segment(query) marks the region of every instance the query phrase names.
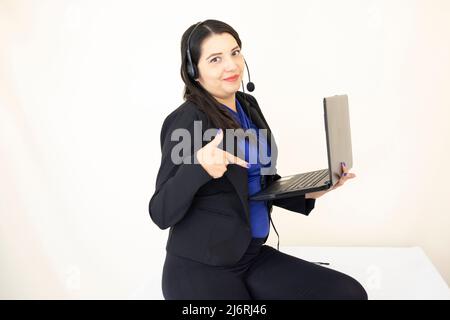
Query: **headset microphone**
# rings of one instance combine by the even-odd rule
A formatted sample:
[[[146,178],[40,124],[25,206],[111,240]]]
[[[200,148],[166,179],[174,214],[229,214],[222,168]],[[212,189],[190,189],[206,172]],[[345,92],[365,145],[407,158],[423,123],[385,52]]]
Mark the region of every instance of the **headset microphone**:
[[[244,60],[247,70],[249,79],[249,82],[247,84],[247,89],[249,92],[253,92],[255,88],[255,86],[253,82],[251,82],[250,74],[248,66],[245,59]]]

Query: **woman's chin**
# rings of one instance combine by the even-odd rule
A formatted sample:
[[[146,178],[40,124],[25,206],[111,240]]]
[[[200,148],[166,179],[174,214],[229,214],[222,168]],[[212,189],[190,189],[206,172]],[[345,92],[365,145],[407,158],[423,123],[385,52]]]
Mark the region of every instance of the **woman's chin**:
[[[240,87],[240,84],[231,85],[224,87],[224,91],[228,93],[234,93],[238,91]]]

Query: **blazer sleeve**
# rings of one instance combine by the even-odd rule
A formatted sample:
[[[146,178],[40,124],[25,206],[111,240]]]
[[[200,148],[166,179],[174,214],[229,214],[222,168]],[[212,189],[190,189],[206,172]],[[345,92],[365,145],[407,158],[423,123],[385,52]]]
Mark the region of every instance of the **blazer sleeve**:
[[[161,229],[165,229],[174,225],[182,219],[188,210],[198,189],[212,178],[200,164],[194,162],[195,153],[199,148],[195,150],[193,146],[194,132],[194,121],[201,120],[196,113],[191,110],[186,110],[169,115],[165,120],[162,126],[160,140],[161,138],[161,164],[157,175],[155,191],[149,203],[149,210],[150,216],[154,223]],[[171,156],[173,147],[181,141],[172,141],[171,137],[173,130],[181,128],[188,129],[192,143],[190,143],[190,154],[183,155],[183,161],[179,164],[175,164],[172,160]]]
[[[316,199],[306,199],[304,195],[287,198],[272,200],[272,204],[285,209],[291,211],[304,214],[304,215],[308,216],[310,212],[314,209]],[[275,173],[273,182],[281,178],[281,176]]]

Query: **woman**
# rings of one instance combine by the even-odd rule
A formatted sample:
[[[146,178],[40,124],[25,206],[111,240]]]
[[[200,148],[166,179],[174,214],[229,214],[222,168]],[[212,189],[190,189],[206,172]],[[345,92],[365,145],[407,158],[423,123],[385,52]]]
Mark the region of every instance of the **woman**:
[[[188,28],[182,37],[181,46],[182,63],[181,76],[185,84],[184,103],[166,117],[161,129],[161,165],[158,173],[155,192],[149,203],[149,210],[152,220],[162,229],[170,228],[166,249],[167,253],[163,271],[162,288],[165,299],[368,299],[365,290],[355,279],[336,271],[283,253],[265,245],[269,232],[273,204],[291,211],[308,215],[314,207],[315,200],[356,176],[343,166],[343,175],[338,183],[331,189],[286,199],[270,201],[250,201],[247,197],[261,190],[262,184],[270,183],[280,178],[278,174],[261,174],[263,168],[275,167],[276,161],[276,145],[267,122],[255,98],[251,95],[238,91],[243,75],[245,61],[241,52],[242,44],[237,32],[226,23],[215,20],[206,20]],[[266,130],[267,134],[256,133],[257,142],[270,157],[270,161],[263,164],[258,155],[257,161],[249,161],[251,153],[256,151],[254,140],[229,138],[228,129]],[[196,140],[180,150],[177,138],[181,136]],[[212,139],[200,139],[207,132]],[[232,150],[228,147],[231,140],[236,143]],[[240,157],[238,152],[244,151],[244,157]]]

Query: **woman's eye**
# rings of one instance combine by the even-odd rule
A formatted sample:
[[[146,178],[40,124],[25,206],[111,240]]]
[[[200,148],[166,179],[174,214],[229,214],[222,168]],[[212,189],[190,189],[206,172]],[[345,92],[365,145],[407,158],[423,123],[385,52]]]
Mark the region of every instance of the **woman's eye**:
[[[210,62],[214,62],[219,58],[217,57],[212,59],[211,58]],[[239,52],[240,54],[240,50],[236,50],[232,53]]]

